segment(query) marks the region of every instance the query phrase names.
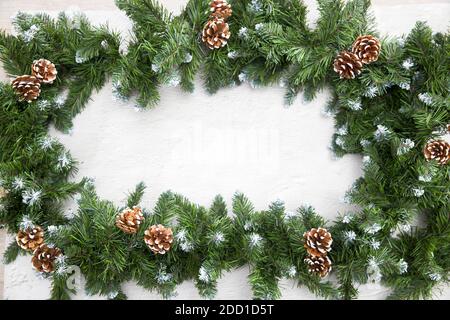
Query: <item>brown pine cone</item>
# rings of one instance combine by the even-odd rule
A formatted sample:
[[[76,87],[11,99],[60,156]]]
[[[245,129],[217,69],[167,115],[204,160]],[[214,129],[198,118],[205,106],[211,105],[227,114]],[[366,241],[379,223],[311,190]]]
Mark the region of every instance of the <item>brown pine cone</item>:
[[[40,94],[41,91],[40,86],[40,81],[34,76],[26,75],[16,77],[12,82],[12,86],[16,92],[16,94],[20,96],[19,100],[24,101],[24,100],[30,103],[34,100],[36,100]]]
[[[144,234],[144,241],[151,250],[156,254],[164,254],[170,250],[173,239],[173,233],[171,228],[167,228],[160,224],[154,225],[147,229]]]
[[[211,1],[210,6],[211,16],[214,18],[221,18],[226,20],[227,19],[232,15],[232,9],[230,4],[228,4],[226,0],[215,0]]]
[[[33,266],[36,270],[40,272],[49,273],[53,271],[55,266],[54,267],[54,262],[57,257],[62,254],[61,250],[57,248],[49,247],[45,244],[41,244],[33,253],[32,262]]]
[[[50,84],[55,80],[57,75],[57,71],[55,65],[48,60],[44,59],[38,59],[40,60],[35,60],[32,65],[32,75],[36,77],[37,79],[43,83]]]
[[[378,60],[381,48],[381,44],[378,39],[370,35],[364,35],[357,38],[352,46],[352,52],[358,56],[362,62],[362,63],[367,64]]]
[[[330,233],[326,229],[319,227],[318,229],[314,228],[309,231],[304,233],[303,237],[304,237],[305,242],[304,246],[307,251],[309,255],[316,257],[325,256],[331,249],[331,245],[333,241]]]
[[[450,144],[447,142],[443,140],[434,140],[429,142],[428,142],[423,151],[425,157],[427,161],[433,160],[433,159],[437,161],[440,165],[444,165],[448,163],[450,158]]]
[[[222,19],[216,18],[217,19],[209,20],[205,25],[202,34],[202,41],[207,45],[209,49],[216,49],[226,46],[227,42],[230,37],[231,33],[230,33],[228,24]]]
[[[335,58],[333,66],[334,67],[334,71],[338,73],[341,79],[353,79],[360,74],[362,69],[363,65],[361,61],[357,55],[351,52],[347,51],[343,51]]]
[[[332,269],[331,265],[331,261],[327,256],[323,256],[319,257],[310,256],[304,260],[307,264],[310,272],[318,274],[320,277],[324,277],[328,275],[328,274]]]
[[[44,242],[44,232],[42,228],[38,226],[36,226],[32,228],[28,228],[24,230],[19,230],[19,231],[16,236],[16,241],[19,246],[23,249],[29,251],[33,251],[38,247]]]
[[[8,195],[9,191],[3,187],[0,187],[0,199],[6,197]]]
[[[134,205],[133,209],[127,208],[117,215],[116,220],[116,226],[126,233],[131,234],[137,233],[140,225],[144,220],[144,217],[140,208]]]

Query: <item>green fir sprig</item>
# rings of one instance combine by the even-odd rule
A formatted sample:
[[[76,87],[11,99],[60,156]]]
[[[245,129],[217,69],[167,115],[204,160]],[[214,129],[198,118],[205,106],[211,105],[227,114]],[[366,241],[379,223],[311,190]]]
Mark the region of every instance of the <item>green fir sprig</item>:
[[[117,5],[134,21],[133,36],[126,53],[119,51],[120,37],[105,26],[94,27],[81,15],[70,17],[61,13],[55,20],[44,14],[32,15],[20,13],[15,17],[16,36],[0,33],[0,58],[8,76],[29,75],[32,61],[43,57],[55,63],[59,76],[53,85],[43,85],[39,99],[31,103],[19,102],[10,84],[0,83],[0,183],[7,194],[0,199],[0,221],[12,233],[27,225],[38,224],[45,228],[46,241],[60,247],[64,253],[50,277],[53,282],[52,299],[68,299],[74,291],[67,286],[70,273],[68,266],[77,266],[86,279],[86,291],[91,294],[101,294],[111,299],[125,299],[121,284],[130,280],[167,298],[176,294],[176,286],[186,280],[193,280],[202,297],[213,298],[223,272],[246,265],[250,268],[249,281],[255,299],[281,298],[280,279],[289,278],[320,297],[352,299],[357,297],[359,283],[380,282],[392,289],[390,299],[432,298],[435,288],[449,283],[450,259],[450,193],[449,166],[424,159],[423,149],[428,140],[441,138],[450,121],[448,88],[450,63],[449,34],[434,33],[422,21],[404,38],[381,38],[381,54],[378,61],[365,66],[360,76],[352,80],[341,80],[331,67],[335,57],[341,50],[349,50],[356,37],[363,34],[377,35],[367,0],[318,0],[319,17],[314,28],[309,27],[306,18],[306,6],[298,0],[261,0],[229,1],[234,13],[228,20],[232,36],[226,47],[211,51],[202,44],[201,32],[209,16],[209,5],[207,0],[190,0],[179,16],[174,16],[154,0],[117,0]],[[197,74],[203,79],[205,87],[211,94],[223,88],[248,82],[254,87],[281,84],[286,87],[286,103],[291,103],[300,91],[309,100],[326,87],[332,94],[326,111],[334,116],[337,125],[332,144],[335,155],[358,154],[363,155],[363,176],[356,181],[344,200],[360,207],[354,212],[341,213],[334,223],[325,221],[308,205],[287,213],[282,202],[274,202],[267,210],[257,211],[243,194],[236,192],[230,210],[218,195],[209,208],[202,207],[175,193],[162,193],[152,210],[144,208],[145,220],[135,235],[125,234],[115,226],[116,215],[125,207],[139,206],[146,186],[140,182],[121,208],[98,197],[91,180],[71,181],[78,164],[62,144],[47,135],[50,123],[65,132],[70,131],[72,118],[83,109],[93,92],[101,88],[112,75],[114,95],[125,100],[135,94],[140,108],[158,104],[160,87],[166,85],[178,86],[191,93]],[[334,239],[330,256],[337,281],[322,279],[307,270],[303,237],[305,231],[318,226],[327,227]],[[144,243],[143,234],[153,223],[172,228],[175,238],[171,249],[164,255],[155,255]],[[71,218],[64,213],[65,201],[79,194],[77,213]],[[5,252],[5,262],[12,262],[22,251],[14,241]],[[426,221],[420,226],[411,226],[416,218]]]

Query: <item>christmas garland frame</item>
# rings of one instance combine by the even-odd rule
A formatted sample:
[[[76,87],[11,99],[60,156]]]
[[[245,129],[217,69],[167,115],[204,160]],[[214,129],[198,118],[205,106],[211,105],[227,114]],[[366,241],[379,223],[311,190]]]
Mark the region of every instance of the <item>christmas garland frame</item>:
[[[226,47],[210,50],[202,44],[202,31],[210,16],[208,0],[191,0],[179,16],[174,17],[154,0],[116,0],[117,4],[134,22],[134,38],[125,54],[120,52],[120,36],[104,27],[92,27],[83,16],[69,17],[63,13],[55,20],[44,14],[33,16],[21,13],[14,20],[19,36],[0,34],[0,56],[9,75],[29,74],[31,61],[45,57],[56,64],[58,76],[52,85],[42,84],[40,98],[30,103],[20,102],[11,84],[0,84],[0,149],[1,197],[0,220],[13,234],[38,226],[42,226],[46,245],[61,248],[63,254],[46,266],[52,282],[52,299],[70,299],[68,265],[78,265],[86,279],[86,291],[91,294],[102,294],[114,299],[126,298],[120,287],[124,281],[135,280],[142,287],[156,291],[169,299],[181,281],[193,279],[202,297],[215,297],[217,280],[223,272],[246,264],[250,265],[249,281],[256,299],[280,298],[279,278],[288,277],[322,297],[350,299],[357,297],[357,283],[380,281],[392,288],[391,299],[429,298],[438,284],[448,284],[450,267],[450,167],[424,158],[424,147],[430,139],[440,139],[450,122],[449,84],[450,34],[435,34],[423,23],[418,23],[405,39],[382,39],[379,60],[364,66],[361,74],[353,80],[342,80],[333,70],[333,61],[339,52],[350,49],[358,35],[375,35],[366,0],[341,1],[318,0],[320,16],[313,30],[306,25],[306,8],[300,1],[288,0],[230,1],[233,12],[227,19],[231,35]],[[301,207],[296,213],[286,212],[281,202],[275,202],[267,210],[256,212],[248,199],[239,193],[234,196],[231,217],[222,198],[218,195],[210,208],[201,207],[172,192],[162,193],[152,212],[142,209],[144,219],[134,235],[126,233],[116,226],[117,215],[127,208],[137,207],[146,187],[139,183],[122,208],[98,198],[89,178],[76,183],[68,181],[76,170],[76,162],[63,145],[46,135],[50,122],[63,131],[70,131],[72,118],[83,109],[93,91],[101,88],[110,75],[113,79],[115,95],[124,100],[136,92],[138,107],[149,107],[159,102],[158,87],[164,84],[179,84],[184,90],[193,91],[194,76],[199,72],[203,75],[205,86],[211,94],[221,88],[247,81],[256,87],[280,83],[287,87],[286,102],[290,104],[300,90],[308,100],[325,87],[332,91],[332,98],[327,107],[337,120],[333,148],[337,156],[352,153],[364,154],[364,174],[348,193],[347,199],[361,208],[357,213],[341,216],[330,226],[310,207]],[[332,249],[327,255],[332,261],[338,283],[324,279],[307,270],[308,255],[303,236],[309,229],[326,226],[333,237]],[[174,238],[169,251],[164,255],[152,253],[143,240],[147,229],[156,224],[172,227]],[[63,214],[64,201],[78,194],[78,213],[70,219]],[[5,252],[5,261],[10,262],[24,252],[14,240]],[[411,221],[420,214],[426,218],[426,227],[410,227]]]

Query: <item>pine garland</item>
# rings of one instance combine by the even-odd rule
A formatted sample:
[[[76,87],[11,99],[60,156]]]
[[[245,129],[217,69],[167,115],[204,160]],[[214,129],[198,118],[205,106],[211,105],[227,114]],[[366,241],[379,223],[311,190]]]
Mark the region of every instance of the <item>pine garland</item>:
[[[447,130],[450,119],[448,90],[450,62],[449,34],[434,33],[423,23],[418,23],[405,39],[381,38],[381,50],[377,60],[363,66],[361,74],[350,80],[341,79],[333,69],[333,61],[340,52],[352,49],[353,42],[360,35],[377,36],[366,0],[341,1],[318,0],[320,16],[314,29],[307,26],[305,5],[296,0],[263,0],[229,1],[233,13],[226,19],[232,34],[225,47],[211,50],[201,42],[201,33],[211,14],[208,0],[190,0],[179,16],[173,16],[154,0],[116,0],[117,4],[134,22],[134,37],[126,53],[119,52],[120,36],[104,27],[92,27],[84,16],[69,17],[61,13],[56,20],[44,14],[32,16],[20,12],[14,20],[18,36],[0,34],[0,57],[7,73],[12,76],[30,74],[32,61],[44,58],[55,63],[58,73],[53,85],[42,85],[40,97],[32,103],[19,102],[10,84],[0,83],[0,172],[1,176],[0,221],[12,233],[34,226],[44,227],[45,242],[61,249],[63,253],[54,259],[54,272],[46,274],[53,282],[52,299],[68,299],[72,290],[66,287],[71,266],[78,266],[85,277],[87,293],[101,294],[113,299],[125,299],[120,285],[129,279],[168,298],[175,294],[176,286],[185,280],[193,279],[202,297],[213,298],[217,290],[217,282],[223,272],[248,264],[250,269],[249,281],[256,299],[275,299],[281,296],[278,281],[284,277],[291,278],[314,293],[327,298],[357,298],[357,283],[380,282],[392,288],[391,299],[430,298],[436,285],[449,282],[450,260],[450,167],[426,158],[423,150],[429,141],[438,140]],[[117,215],[127,208],[138,207],[146,185],[140,182],[121,208],[99,198],[91,181],[86,179],[74,184],[68,180],[76,171],[76,162],[62,144],[46,135],[50,123],[67,132],[71,127],[71,119],[83,109],[92,92],[100,89],[108,78],[112,76],[114,93],[118,98],[127,99],[136,93],[136,103],[143,108],[155,105],[159,99],[158,88],[163,85],[178,85],[186,91],[193,91],[195,77],[199,72],[209,93],[245,82],[257,87],[282,83],[286,88],[286,103],[291,103],[300,90],[310,100],[324,87],[333,93],[327,109],[337,120],[333,148],[337,156],[353,153],[364,155],[364,174],[348,192],[346,200],[361,207],[359,211],[341,216],[332,224],[327,223],[310,207],[302,207],[296,212],[286,212],[282,202],[275,202],[265,211],[256,211],[243,193],[234,195],[231,217],[223,199],[217,195],[209,209],[196,205],[179,195],[169,192],[162,194],[152,211],[141,207],[143,219],[136,232],[126,233],[116,226]],[[308,271],[303,235],[307,230],[324,226],[333,236],[332,250],[327,254],[338,280],[337,285]],[[145,231],[155,224],[172,229],[174,240],[164,254],[153,254],[143,240]],[[79,194],[77,215],[70,219],[65,216],[62,207],[65,200]],[[24,252],[14,241],[5,252],[6,263]],[[426,227],[412,227],[410,223],[419,215],[425,217]]]

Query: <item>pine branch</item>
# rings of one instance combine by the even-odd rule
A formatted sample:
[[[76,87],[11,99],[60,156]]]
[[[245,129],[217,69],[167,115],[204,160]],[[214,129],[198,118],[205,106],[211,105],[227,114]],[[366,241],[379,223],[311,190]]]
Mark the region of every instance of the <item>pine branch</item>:
[[[3,260],[5,264],[8,264],[12,262],[16,259],[19,254],[25,254],[25,251],[21,250],[21,248],[17,245],[16,241],[12,241],[7,247],[3,255]]]
[[[139,182],[141,183],[137,184],[135,190],[129,194],[127,201],[127,205],[130,209],[131,208],[138,205],[143,197],[146,186],[145,186],[144,182]]]

